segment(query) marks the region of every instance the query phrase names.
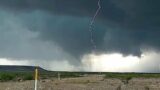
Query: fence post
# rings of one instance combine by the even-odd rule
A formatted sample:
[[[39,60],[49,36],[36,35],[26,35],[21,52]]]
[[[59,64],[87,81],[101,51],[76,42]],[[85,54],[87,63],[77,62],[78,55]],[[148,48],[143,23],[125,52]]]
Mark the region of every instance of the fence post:
[[[35,70],[35,90],[37,90],[38,77],[38,67],[36,67]]]
[[[58,80],[60,80],[61,79],[60,74],[60,72],[58,72]]]

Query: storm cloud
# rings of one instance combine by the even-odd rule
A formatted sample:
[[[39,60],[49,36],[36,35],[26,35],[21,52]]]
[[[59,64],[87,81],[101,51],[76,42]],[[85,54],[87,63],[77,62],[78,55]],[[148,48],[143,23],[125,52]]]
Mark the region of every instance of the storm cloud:
[[[47,60],[62,59],[61,55],[63,57],[71,62],[75,61],[74,63],[81,60],[84,55],[92,53],[93,49],[90,40],[89,24],[97,8],[97,0],[33,0],[0,0],[0,17],[1,21],[0,34],[0,56],[5,58],[28,59]],[[97,47],[96,53],[114,53],[116,52],[121,53],[124,55],[128,55],[141,56],[143,50],[153,49],[159,52],[160,48],[160,40],[159,36],[160,32],[160,7],[159,5],[160,1],[156,0],[107,0],[101,0],[101,9],[96,19],[94,27],[93,37]],[[26,47],[20,47],[24,45]],[[12,52],[16,50],[16,53]]]

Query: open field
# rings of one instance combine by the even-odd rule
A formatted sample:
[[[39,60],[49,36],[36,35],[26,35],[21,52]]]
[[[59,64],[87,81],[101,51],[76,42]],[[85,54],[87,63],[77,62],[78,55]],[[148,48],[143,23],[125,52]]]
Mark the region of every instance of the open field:
[[[103,73],[93,72],[91,73],[87,72],[40,72],[39,75],[40,75],[38,83],[38,90],[160,90],[160,74],[150,74],[138,73],[140,74],[134,73]],[[34,73],[32,72],[1,72],[0,75],[1,82],[0,83],[0,90],[33,90],[34,86]],[[56,77],[58,77],[58,73],[59,73],[61,78],[60,80]]]

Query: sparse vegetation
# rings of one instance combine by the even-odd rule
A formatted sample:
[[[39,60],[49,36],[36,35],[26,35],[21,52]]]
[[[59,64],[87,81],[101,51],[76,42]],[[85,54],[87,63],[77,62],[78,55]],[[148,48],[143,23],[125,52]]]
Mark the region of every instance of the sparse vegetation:
[[[133,78],[160,78],[160,74],[156,74],[155,72],[155,74],[151,73],[106,73],[105,76],[106,74],[105,78],[116,78],[120,79],[127,80],[127,81]]]
[[[160,74],[146,73],[111,73],[103,72],[105,73],[91,72],[51,72],[47,71],[49,72],[39,72],[40,79],[55,78],[59,77],[58,76],[58,73],[60,73],[60,77],[63,78],[71,78],[82,77],[88,75],[98,75],[100,74],[105,75],[105,78],[117,78],[119,79],[128,81],[133,78],[160,78]],[[0,72],[0,81],[8,81],[21,79],[22,80],[33,80],[34,78],[34,72]]]

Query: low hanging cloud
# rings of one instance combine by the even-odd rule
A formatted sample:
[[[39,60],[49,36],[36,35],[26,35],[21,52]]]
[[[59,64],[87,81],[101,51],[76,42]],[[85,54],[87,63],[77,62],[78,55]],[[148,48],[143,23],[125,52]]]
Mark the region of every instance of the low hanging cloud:
[[[82,61],[83,65],[83,66],[85,69],[83,70],[89,71],[93,71],[93,72],[97,71],[106,72],[104,71],[111,72],[143,72],[147,73],[145,72],[155,73],[159,73],[160,69],[160,63],[159,59],[160,57],[160,53],[156,53],[152,51],[143,52],[143,56],[142,54],[141,58],[134,56],[131,55],[127,56],[124,57],[122,54],[117,53],[109,54],[105,54],[97,55],[93,54],[85,55]]]
[[[89,24],[93,15],[98,7],[97,4],[97,0],[59,0],[4,0],[0,0],[0,50],[0,58],[10,58],[20,60],[51,60],[66,60],[73,65],[81,63],[83,56],[87,55],[92,53],[93,49],[90,40]],[[160,7],[158,4],[160,1],[140,0],[101,0],[101,9],[96,19],[94,28],[93,37],[97,47],[96,53],[100,54],[109,53],[121,53],[125,56],[130,55],[141,57],[143,50],[153,50],[158,53],[160,49],[160,41],[159,37],[160,31],[160,20],[159,16],[160,12]]]

